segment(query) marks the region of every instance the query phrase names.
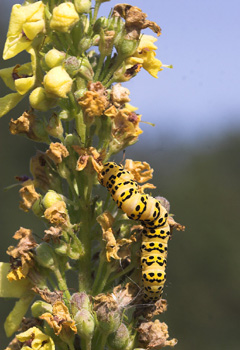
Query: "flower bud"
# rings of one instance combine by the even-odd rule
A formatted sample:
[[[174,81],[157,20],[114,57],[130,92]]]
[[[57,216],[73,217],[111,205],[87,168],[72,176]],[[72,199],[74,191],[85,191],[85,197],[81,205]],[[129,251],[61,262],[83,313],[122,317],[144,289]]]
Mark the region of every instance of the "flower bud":
[[[50,28],[61,32],[68,32],[74,24],[75,24],[79,21],[79,17],[77,12],[76,11],[73,3],[69,2],[64,2],[66,3],[61,3],[60,5],[55,7],[53,10],[53,15],[50,22]]]
[[[77,293],[74,293],[71,298],[71,308],[72,312],[74,315],[79,311],[83,309],[90,311],[91,309],[91,304],[90,300],[88,296],[85,292],[81,292]]]
[[[137,49],[139,44],[139,41],[137,40],[131,40],[124,38],[125,39],[120,38],[122,39],[117,43],[115,43],[116,48],[119,55],[122,59],[124,59],[133,55]]]
[[[36,318],[37,318],[43,314],[43,313],[47,312],[52,313],[52,305],[46,302],[38,300],[39,301],[34,302],[31,307],[32,316]]]
[[[91,0],[74,0],[74,4],[76,9],[78,13],[82,14],[83,13],[88,13],[90,11],[91,5]]]
[[[92,66],[89,61],[87,57],[83,57],[82,59],[81,57],[80,65],[79,74],[88,81],[93,79],[94,73]]]
[[[120,313],[117,311],[112,311],[107,308],[106,309],[103,305],[102,307],[100,306],[97,310],[96,312],[98,321],[99,321],[99,327],[103,330],[101,331],[109,333],[115,332],[118,328],[121,322],[121,320]]]
[[[92,338],[94,331],[95,323],[93,315],[87,310],[85,309],[81,309],[83,310],[78,311],[75,316],[74,319],[76,323],[77,328],[77,332],[79,336],[84,338],[87,339]]]
[[[93,27],[93,31],[98,34],[100,34],[101,30],[107,29],[108,27],[109,20],[105,17],[101,17],[97,19]]]
[[[69,75],[66,71],[62,66],[59,66],[52,68],[45,76],[43,80],[44,87],[47,93],[56,97],[67,98],[67,94],[71,91],[73,81]]]
[[[54,113],[50,118],[48,124],[46,128],[46,130],[48,133],[50,135],[57,138],[62,137],[64,129],[63,128],[59,115],[58,115]]]
[[[61,64],[64,59],[66,54],[63,52],[57,50],[53,48],[54,49],[52,49],[46,53],[44,58],[45,60],[45,62],[49,68],[53,68],[57,66],[61,65]]]
[[[65,242],[61,240],[60,243],[59,243],[55,246],[54,251],[57,253],[55,254],[61,255],[65,255],[66,257],[68,250],[68,244]]]
[[[36,249],[36,260],[40,266],[53,270],[56,268],[56,264],[54,251],[50,245],[44,242],[40,244],[39,244],[37,248]]]
[[[108,340],[108,344],[111,349],[112,350],[125,350],[129,342],[129,332],[126,326],[122,323],[121,324],[117,330],[117,331],[109,335]]]
[[[92,40],[91,38],[87,38],[85,37],[83,38],[79,41],[78,48],[80,51],[82,53],[89,49],[92,45]]]
[[[112,31],[107,31],[103,32],[102,30],[100,37],[99,46],[99,50],[101,54],[107,56],[111,54],[113,47],[115,35],[116,34],[115,31],[111,30]]]
[[[80,63],[76,56],[69,56],[64,62],[64,67],[68,74],[72,77],[74,77],[78,72],[80,68]]]
[[[45,195],[42,200],[42,203],[46,209],[49,208],[57,202],[63,200],[63,196],[52,190],[49,190]]]
[[[46,92],[43,87],[36,87],[31,93],[29,97],[29,101],[32,108],[42,111],[46,111],[53,107],[56,103],[56,100],[52,98],[47,97]]]
[[[59,118],[63,120],[69,120],[71,119],[71,115],[68,110],[61,110],[61,112],[59,114]]]
[[[31,208],[34,214],[39,217],[43,217],[42,216],[44,212],[44,210],[41,204],[41,198],[38,198],[33,204]]]

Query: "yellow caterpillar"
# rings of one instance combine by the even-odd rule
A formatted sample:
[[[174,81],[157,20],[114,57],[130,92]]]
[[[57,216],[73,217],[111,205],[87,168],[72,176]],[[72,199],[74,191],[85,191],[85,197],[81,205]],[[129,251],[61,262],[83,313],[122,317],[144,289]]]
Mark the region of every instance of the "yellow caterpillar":
[[[164,284],[166,280],[166,275],[165,271],[167,254],[167,247],[170,234],[170,230],[168,222],[168,215],[167,211],[158,200],[151,196],[139,192],[139,187],[132,174],[121,166],[113,162],[109,162],[104,164],[100,179],[101,184],[106,187],[117,204],[127,215],[131,219],[136,220],[140,220],[144,228],[142,232],[141,257],[142,277],[144,288],[144,296],[146,300],[155,301],[161,297]]]

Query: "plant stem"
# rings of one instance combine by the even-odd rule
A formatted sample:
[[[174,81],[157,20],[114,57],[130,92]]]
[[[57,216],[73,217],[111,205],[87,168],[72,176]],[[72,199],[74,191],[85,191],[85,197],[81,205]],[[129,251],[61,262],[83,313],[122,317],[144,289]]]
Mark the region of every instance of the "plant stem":
[[[91,350],[92,341],[91,338],[81,338],[81,349],[84,350]]]
[[[106,260],[103,252],[100,257],[100,260],[96,276],[92,289],[92,294],[95,295],[96,295],[102,292],[103,288],[104,288],[106,283],[109,276],[112,271],[112,267]]]
[[[92,21],[92,24],[94,24],[96,20],[100,6],[101,2],[98,0],[96,0],[95,3],[94,13]]]
[[[54,270],[55,275],[57,279],[59,288],[64,294],[67,300],[66,304],[68,304],[68,300],[70,300],[71,296],[69,292],[67,284],[65,279],[62,275],[58,267],[57,266]]]
[[[103,63],[104,61],[105,55],[101,53],[98,61],[96,71],[94,77],[94,79],[95,83],[98,79],[100,74],[103,67]]]

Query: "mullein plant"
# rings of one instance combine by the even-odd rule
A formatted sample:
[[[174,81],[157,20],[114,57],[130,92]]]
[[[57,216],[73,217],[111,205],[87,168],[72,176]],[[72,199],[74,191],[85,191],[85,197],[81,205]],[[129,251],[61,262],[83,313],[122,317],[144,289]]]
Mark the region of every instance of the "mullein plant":
[[[30,1],[13,5],[3,56],[5,61],[25,50],[29,55],[29,62],[0,70],[0,77],[12,92],[0,99],[0,116],[5,115],[23,99],[28,99],[29,107],[19,118],[10,120],[10,134],[21,134],[33,141],[45,144],[45,152],[39,150],[30,160],[30,177],[20,176],[16,177],[20,187],[20,208],[26,212],[33,212],[45,226],[45,232],[38,232],[37,239],[30,228],[20,227],[13,237],[18,243],[7,248],[11,263],[0,263],[0,297],[18,298],[4,325],[6,336],[13,337],[6,350],[68,350],[104,350],[159,349],[166,346],[174,346],[178,341],[169,338],[167,325],[159,320],[159,315],[166,311],[167,303],[163,298],[153,304],[144,300],[142,291],[140,261],[141,224],[131,220],[119,209],[106,191],[102,190],[98,180],[103,164],[112,156],[137,142],[142,131],[140,127],[141,115],[136,113],[137,108],[130,105],[129,90],[121,85],[140,73],[141,69],[146,69],[154,78],[165,66],[156,57],[155,36],[142,34],[142,29],[149,28],[159,37],[161,30],[156,23],[146,19],[147,15],[137,7],[126,4],[118,4],[110,12],[108,17],[98,17],[99,6],[108,0],[76,0],[72,1],[52,0]],[[140,184],[151,179],[153,171],[147,163],[126,159],[125,166]],[[169,225],[178,229],[184,228],[170,217]],[[152,184],[143,184],[142,190],[154,188]],[[74,281],[67,276],[75,275]]]

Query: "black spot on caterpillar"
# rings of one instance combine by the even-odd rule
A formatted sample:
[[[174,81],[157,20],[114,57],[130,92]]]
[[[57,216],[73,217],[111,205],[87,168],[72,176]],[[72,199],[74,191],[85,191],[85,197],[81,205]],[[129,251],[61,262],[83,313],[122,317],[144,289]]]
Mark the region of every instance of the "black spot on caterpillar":
[[[131,219],[136,220],[140,220],[144,228],[142,232],[141,258],[142,278],[144,289],[144,298],[149,301],[156,301],[161,297],[164,284],[166,280],[166,273],[165,273],[167,254],[167,246],[170,235],[170,230],[168,222],[168,212],[160,201],[151,196],[139,192],[137,183],[130,172],[125,170],[122,166],[112,162],[105,163],[100,178],[100,183],[107,188],[116,203],[127,215]]]

